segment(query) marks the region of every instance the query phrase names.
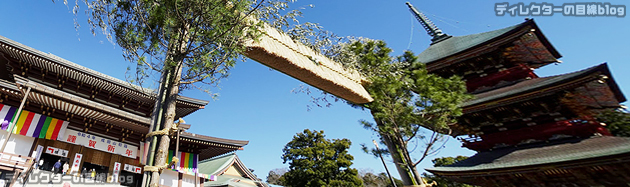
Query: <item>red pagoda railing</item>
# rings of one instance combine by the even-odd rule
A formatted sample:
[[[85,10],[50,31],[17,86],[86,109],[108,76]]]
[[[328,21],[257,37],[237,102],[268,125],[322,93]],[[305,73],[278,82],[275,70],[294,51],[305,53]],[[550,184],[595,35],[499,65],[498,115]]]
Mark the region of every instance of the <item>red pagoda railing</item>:
[[[594,120],[575,119],[561,121],[512,130],[509,130],[480,136],[473,138],[469,138],[463,139],[463,147],[478,151],[488,150],[493,148],[498,145],[507,146],[512,146],[524,143],[527,141],[544,141],[548,140],[556,135],[563,135],[579,137],[585,137],[590,136],[596,133],[599,133],[603,135],[611,135],[608,130],[603,127],[600,123]]]
[[[466,84],[468,92],[472,92],[476,90],[481,87],[492,87],[498,84],[502,81],[507,81],[507,82],[519,80],[527,78],[535,78],[539,77],[530,69],[532,68],[522,64],[517,65],[517,66],[509,68],[509,69],[490,74],[490,75],[482,77],[473,78],[466,81]]]

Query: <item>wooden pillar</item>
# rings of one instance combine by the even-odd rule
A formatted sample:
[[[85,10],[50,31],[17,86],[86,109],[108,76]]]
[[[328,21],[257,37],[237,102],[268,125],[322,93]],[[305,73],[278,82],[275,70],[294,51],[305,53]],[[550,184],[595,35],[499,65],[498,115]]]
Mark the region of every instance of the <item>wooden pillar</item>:
[[[83,175],[82,171],[83,165],[84,161],[85,163],[86,158],[86,154],[84,153],[85,148],[83,146],[79,146],[78,148],[78,152],[76,153],[79,153],[83,155],[79,165],[78,172],[76,172],[80,175]],[[76,155],[73,155],[73,159],[74,161],[74,156]],[[87,170],[86,172],[88,172]]]
[[[68,171],[70,171],[71,170],[74,163],[74,158],[77,152],[78,153],[80,154],[81,150],[81,146],[70,144],[73,145],[69,147],[72,147],[67,151],[69,151],[68,155],[69,163],[69,167]],[[79,174],[81,171],[80,172],[81,164],[79,167],[79,171],[75,171],[77,172],[74,174]],[[80,160],[83,161],[84,159]]]
[[[24,156],[30,156],[32,155],[34,150],[36,150],[37,145],[39,138],[35,138],[35,140],[34,140],[28,153],[26,154],[29,154]],[[34,158],[35,160],[35,157]]]
[[[183,173],[179,173],[178,171],[178,187],[182,187],[182,185]]]
[[[108,166],[109,170],[108,168],[107,178],[110,179],[113,177],[115,162],[118,162],[122,165],[120,166],[122,169],[123,165],[123,164],[121,160],[121,155],[111,154],[112,155],[110,159],[110,161]],[[120,172],[119,170],[119,174],[120,176]],[[108,181],[110,181],[109,179]]]

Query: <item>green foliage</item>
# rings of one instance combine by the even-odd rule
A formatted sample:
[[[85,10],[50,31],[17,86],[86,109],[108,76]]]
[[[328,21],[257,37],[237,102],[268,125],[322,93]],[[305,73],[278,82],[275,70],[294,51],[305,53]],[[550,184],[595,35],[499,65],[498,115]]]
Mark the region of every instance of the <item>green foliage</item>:
[[[181,66],[181,88],[188,88],[195,87],[193,83],[203,83],[215,86],[221,78],[227,77],[229,68],[234,66],[235,62],[242,58],[241,54],[246,48],[239,43],[243,39],[254,39],[259,36],[258,25],[250,20],[245,19],[246,14],[252,13],[254,2],[249,0],[231,2],[215,0],[188,0],[184,1],[170,0],[94,0],[85,2],[89,8],[87,12],[90,16],[88,21],[92,26],[92,32],[99,27],[107,36],[113,39],[123,49],[125,58],[135,64],[135,72],[132,73],[137,83],[141,84],[144,79],[151,77],[153,71],[161,73],[168,69]]]
[[[458,77],[443,78],[433,74],[429,74],[424,63],[419,62],[416,56],[408,50],[401,56],[394,58],[390,56],[391,50],[383,41],[365,40],[358,40],[346,45],[336,56],[346,58],[346,66],[355,68],[371,82],[364,86],[373,98],[373,102],[359,106],[370,110],[374,118],[375,124],[362,119],[361,124],[366,128],[378,133],[400,171],[407,171],[400,174],[407,185],[420,184],[419,177],[414,167],[429,155],[443,147],[438,144],[447,138],[442,134],[449,134],[449,124],[456,122],[456,118],[462,114],[460,104],[470,97],[466,92],[465,83]],[[416,149],[409,150],[408,144],[416,139],[416,146],[419,139],[424,139],[426,143],[417,159],[412,159],[411,152]],[[433,131],[430,136],[426,136],[421,132],[426,129]],[[372,149],[371,151],[375,155],[383,150]],[[364,151],[370,152],[364,145]]]
[[[452,181],[446,178],[425,173],[424,176],[427,180],[430,183],[435,182],[438,184],[434,186],[441,187],[476,187],[473,185],[466,184],[453,181]],[[444,166],[453,164],[460,161],[467,159],[469,157],[463,156],[459,156],[455,157],[446,157],[436,158],[431,161],[434,163],[434,167]]]
[[[285,163],[289,163],[289,171],[280,177],[280,182],[286,186],[362,186],[361,180],[358,177],[358,173],[356,169],[351,168],[353,157],[347,151],[351,144],[350,140],[346,139],[336,139],[330,140],[325,138],[323,131],[312,131],[305,129],[302,133],[298,133],[284,148],[282,158]]]
[[[284,185],[280,179],[282,175],[284,175],[287,171],[287,169],[285,168],[276,168],[276,169],[269,171],[266,182],[270,184],[283,186]]]
[[[617,110],[608,110],[601,113],[597,116],[597,119],[601,122],[606,124],[606,128],[615,136],[630,137],[630,114],[625,111]]]
[[[420,127],[447,133],[449,123],[455,123],[455,117],[463,114],[458,105],[468,98],[464,82],[458,77],[443,78],[427,72],[425,64],[417,61],[417,57],[410,51],[406,51],[403,55],[396,58],[390,57],[391,51],[383,41],[367,41],[363,42],[357,41],[348,46],[351,52],[356,55],[357,69],[371,81],[370,85],[365,86],[375,101],[363,106],[373,111],[374,119],[381,119],[386,124],[377,129],[385,133],[395,133],[396,129],[401,129],[401,134],[408,137],[414,135]],[[367,127],[374,128],[374,126],[366,125]]]
[[[432,166],[437,167],[450,165],[463,160],[467,159],[469,157],[463,156],[459,156],[455,157],[446,157],[436,158],[432,160],[432,161],[434,165]]]
[[[377,175],[372,173],[366,173],[360,176],[363,182],[364,187],[393,187],[393,186],[389,178],[386,173],[382,172]],[[395,182],[397,187],[402,187],[404,186],[402,181],[398,179],[394,178],[394,182]]]

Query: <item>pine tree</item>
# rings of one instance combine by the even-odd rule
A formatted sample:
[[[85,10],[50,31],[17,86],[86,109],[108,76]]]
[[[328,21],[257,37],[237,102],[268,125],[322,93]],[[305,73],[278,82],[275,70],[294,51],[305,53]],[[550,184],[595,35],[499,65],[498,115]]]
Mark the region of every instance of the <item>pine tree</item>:
[[[353,67],[363,74],[371,82],[364,86],[373,98],[373,102],[358,106],[370,110],[375,122],[361,121],[364,127],[377,133],[382,143],[386,145],[387,149],[379,150],[372,149],[372,153],[386,153],[390,154],[405,185],[426,185],[415,167],[428,156],[442,148],[441,142],[447,138],[445,134],[450,132],[448,125],[456,122],[456,117],[462,114],[460,104],[470,97],[466,92],[465,83],[457,77],[444,78],[428,73],[424,63],[419,62],[414,54],[408,51],[396,58],[390,56],[392,50],[386,46],[384,41],[366,40],[355,41],[343,47],[337,56],[348,58],[343,62],[349,62],[348,66]],[[411,151],[416,148],[408,145],[414,141],[422,141],[426,142],[420,150],[420,155],[414,158]],[[365,151],[369,151],[367,147],[363,146]],[[422,134],[427,131],[429,135]]]

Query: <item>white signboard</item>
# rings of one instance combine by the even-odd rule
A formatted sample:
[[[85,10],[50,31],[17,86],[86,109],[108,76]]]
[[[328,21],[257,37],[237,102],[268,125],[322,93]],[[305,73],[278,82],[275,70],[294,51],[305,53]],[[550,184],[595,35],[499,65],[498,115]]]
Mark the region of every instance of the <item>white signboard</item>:
[[[94,135],[73,130],[67,128],[64,137],[59,137],[58,140],[65,142],[84,146],[90,148],[102,151],[120,155],[131,158],[137,158],[138,147],[131,145],[112,140]]]
[[[62,149],[61,149],[49,146],[48,146],[45,152],[46,153],[54,155],[63,157],[67,157],[68,156],[68,152],[70,151]]]
[[[119,175],[121,164],[122,163],[116,162],[115,163],[113,170],[112,181],[114,182],[118,182]]]
[[[75,156],[70,172],[71,173],[78,172],[79,170],[79,166],[81,162],[82,156],[82,154],[76,153]]]
[[[31,157],[35,158],[35,161],[39,161],[42,153],[44,151],[44,147],[41,145],[37,145],[37,147],[36,151],[33,152]]]
[[[126,171],[139,174],[141,173],[142,169],[141,167],[131,165],[127,164],[125,164],[123,170]]]

